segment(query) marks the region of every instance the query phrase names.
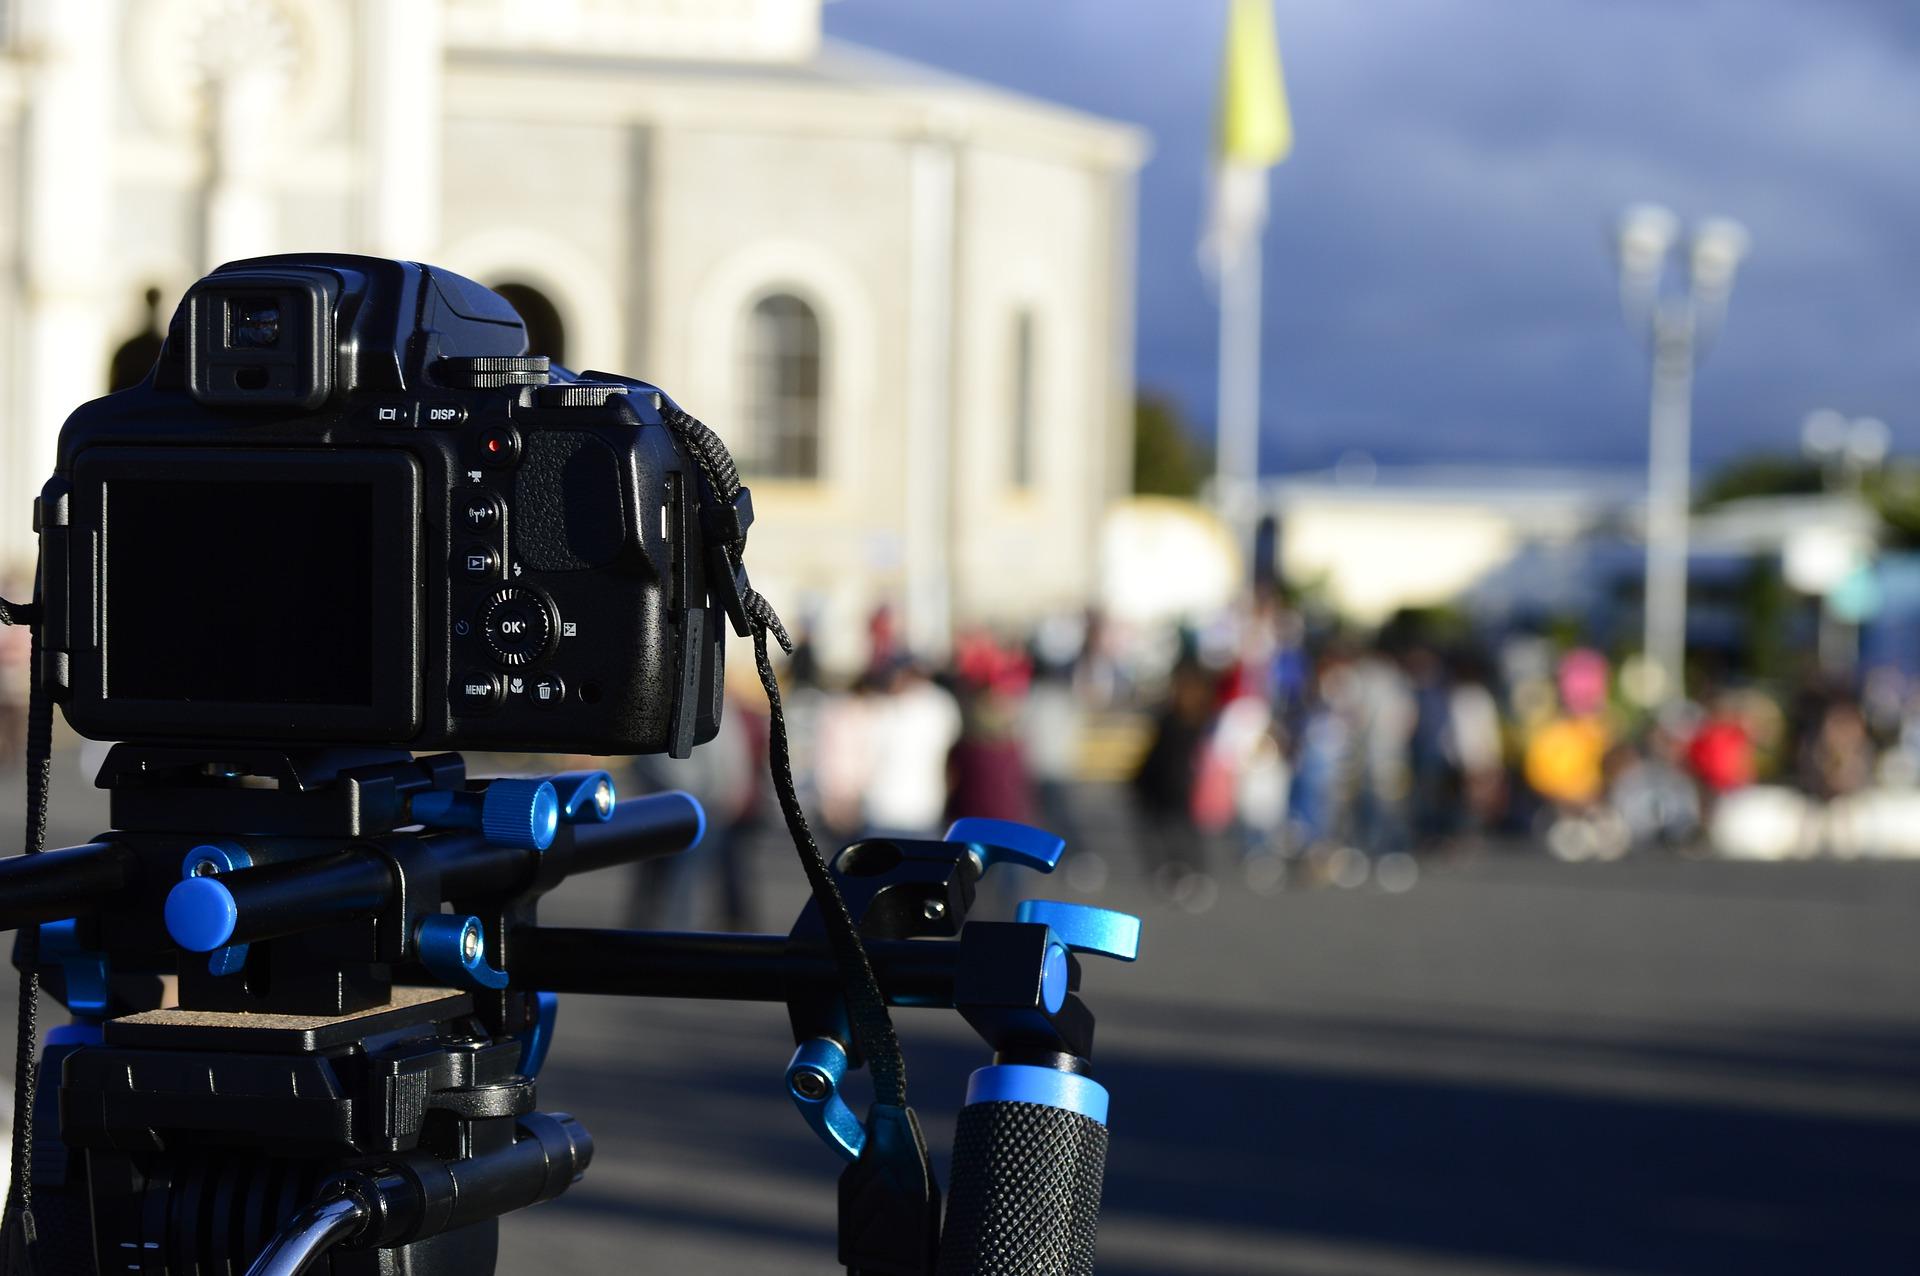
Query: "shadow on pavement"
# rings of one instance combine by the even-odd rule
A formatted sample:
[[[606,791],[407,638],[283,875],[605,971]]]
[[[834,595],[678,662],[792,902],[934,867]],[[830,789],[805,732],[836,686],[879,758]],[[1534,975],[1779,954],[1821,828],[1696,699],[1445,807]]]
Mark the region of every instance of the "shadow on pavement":
[[[1100,1070],[1115,1096],[1115,1137],[1108,1175],[1105,1218],[1192,1237],[1213,1230],[1273,1238],[1276,1249],[1304,1238],[1452,1260],[1551,1266],[1594,1272],[1736,1274],[1910,1272],[1920,1247],[1920,1123],[1667,1099],[1581,1094],[1541,1087],[1202,1062],[1181,1065],[1112,1053]],[[829,1254],[833,1181],[838,1169],[779,1101],[776,1066],[709,1055],[699,1073],[659,1089],[645,1110],[632,1104],[642,1078],[616,1066],[556,1068],[548,1079],[549,1101],[583,1115],[603,1148],[635,1162],[684,1157],[692,1175],[776,1174],[782,1183],[817,1183],[820,1225],[769,1219],[748,1199],[714,1195],[709,1209],[654,1206],[584,1184],[550,1208],[743,1235]],[[913,1090],[944,1180],[954,1104],[980,1052],[958,1042],[918,1040],[912,1050]],[[1099,1270],[1117,1276],[1185,1270],[1161,1253],[1134,1257],[1108,1246]],[[1916,1044],[1910,1031],[1867,1027],[1833,1053],[1846,1060],[1863,1043],[1906,1057]],[[1397,1042],[1412,1069],[1433,1043],[1430,1029],[1409,1029]],[[1781,1062],[1817,1068],[1817,1042],[1792,1038]],[[679,1034],[707,1038],[692,1015],[655,1037],[655,1046],[672,1052]],[[1749,1065],[1772,1057],[1763,1038],[1724,1060]],[[1633,1053],[1611,1042],[1602,1060]],[[1871,1067],[1854,1082],[1886,1078]]]

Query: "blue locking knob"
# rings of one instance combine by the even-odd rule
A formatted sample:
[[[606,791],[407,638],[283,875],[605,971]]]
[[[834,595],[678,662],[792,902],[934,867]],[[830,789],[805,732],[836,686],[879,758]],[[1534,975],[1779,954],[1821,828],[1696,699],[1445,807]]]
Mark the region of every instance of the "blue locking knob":
[[[194,952],[211,952],[225,945],[233,933],[239,918],[238,906],[228,888],[212,876],[198,876],[184,879],[171,888],[164,907],[164,917],[168,933],[181,948]]]
[[[552,845],[561,816],[561,801],[551,781],[541,779],[495,779],[481,792],[436,789],[414,795],[409,806],[413,820],[435,829],[477,828],[490,845],[542,851]]]
[[[251,855],[244,847],[229,841],[218,841],[197,845],[189,850],[182,862],[182,878],[202,877],[249,868],[253,863]],[[216,976],[232,975],[244,968],[249,952],[248,944],[224,944],[212,950],[208,956],[209,971]]]
[[[976,817],[956,819],[944,836],[945,842],[966,844],[979,872],[983,874],[996,864],[1009,863],[1049,874],[1057,865],[1065,849],[1064,839],[1048,831],[1011,821]]]
[[[1016,922],[1046,924],[1058,941],[1074,952],[1105,956],[1130,962],[1138,957],[1141,921],[1133,915],[1077,903],[1032,899],[1019,903],[1016,912]]]
[[[482,800],[480,828],[488,843],[495,846],[545,851],[552,843],[557,831],[561,807],[554,785],[544,780],[497,779],[489,783]]]
[[[561,773],[548,777],[558,796],[560,821],[567,824],[604,823],[611,819],[617,799],[617,793],[612,777],[604,769]]]

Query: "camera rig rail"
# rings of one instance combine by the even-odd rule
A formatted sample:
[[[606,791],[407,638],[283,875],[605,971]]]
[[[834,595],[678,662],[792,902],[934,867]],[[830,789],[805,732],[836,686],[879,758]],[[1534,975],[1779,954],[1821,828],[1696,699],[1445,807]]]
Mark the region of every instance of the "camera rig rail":
[[[846,1074],[864,1064],[816,901],[785,935],[675,933],[540,927],[537,900],[571,875],[680,851],[698,842],[706,817],[690,796],[673,792],[619,802],[605,771],[470,782],[460,756],[361,750],[228,750],[218,760],[184,750],[116,745],[98,781],[111,791],[113,830],[83,845],[0,861],[0,927],[38,927],[38,974],[74,1018],[49,1036],[44,1065],[62,1081],[41,1093],[33,1169],[44,1272],[432,1274],[491,1270],[499,1214],[557,1196],[587,1170],[594,1144],[573,1116],[535,1110],[536,1079],[553,1041],[560,993],[784,1002],[796,1045],[777,1081],[806,1123],[842,1161],[839,1259],[854,1273],[1090,1273],[1106,1147],[1107,1093],[1091,1075],[1094,1018],[1078,995],[1083,956],[1136,957],[1138,921],[1087,906],[1028,899],[1012,921],[968,920],[982,874],[1005,865],[1050,872],[1064,850],[1060,838],[1005,821],[959,820],[942,840],[867,839],[843,848],[830,865],[889,1006],[957,1009],[993,1052],[973,1076],[959,1121],[946,1211],[913,1110],[878,1103],[861,1117],[842,1094]],[[177,973],[177,1004],[163,1007],[161,975]]]

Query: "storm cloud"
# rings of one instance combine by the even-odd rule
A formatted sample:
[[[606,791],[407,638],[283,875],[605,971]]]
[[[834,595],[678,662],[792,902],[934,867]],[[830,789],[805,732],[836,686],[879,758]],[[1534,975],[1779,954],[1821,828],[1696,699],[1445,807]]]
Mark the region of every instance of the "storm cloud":
[[[1636,463],[1645,456],[1645,353],[1619,315],[1608,229],[1621,206],[1646,199],[1687,216],[1733,215],[1754,235],[1725,330],[1700,373],[1696,449],[1703,466],[1749,450],[1792,450],[1803,414],[1822,405],[1888,419],[1901,448],[1920,451],[1920,9],[1905,4],[1758,0],[1539,0],[1440,4],[1431,0],[1281,0],[1276,13],[1298,143],[1276,174],[1266,251],[1263,418],[1266,469],[1323,466],[1347,448],[1366,448],[1384,461]],[[1225,1],[972,0],[964,5],[848,0],[827,7],[828,33],[1147,128],[1156,147],[1141,183],[1138,379],[1174,394],[1203,432],[1214,415],[1215,308],[1196,262]]]

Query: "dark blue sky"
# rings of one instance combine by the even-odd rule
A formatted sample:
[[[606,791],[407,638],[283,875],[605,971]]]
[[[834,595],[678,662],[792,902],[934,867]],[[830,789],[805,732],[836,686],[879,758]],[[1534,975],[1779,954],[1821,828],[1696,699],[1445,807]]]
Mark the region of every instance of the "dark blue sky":
[[[1920,3],[1894,0],[1278,0],[1277,22],[1297,137],[1293,157],[1276,170],[1266,251],[1263,414],[1266,469],[1323,466],[1348,447],[1367,448],[1384,461],[1639,463],[1645,456],[1645,357],[1620,317],[1608,231],[1619,208],[1636,200],[1662,201],[1688,217],[1719,212],[1743,220],[1754,236],[1722,339],[1700,372],[1695,451],[1704,466],[1748,450],[1794,450],[1803,414],[1821,405],[1888,420],[1900,451],[1920,452]],[[826,9],[828,34],[1145,127],[1156,149],[1141,177],[1138,380],[1176,396],[1202,433],[1213,428],[1216,313],[1196,262],[1225,0],[841,0]]]

